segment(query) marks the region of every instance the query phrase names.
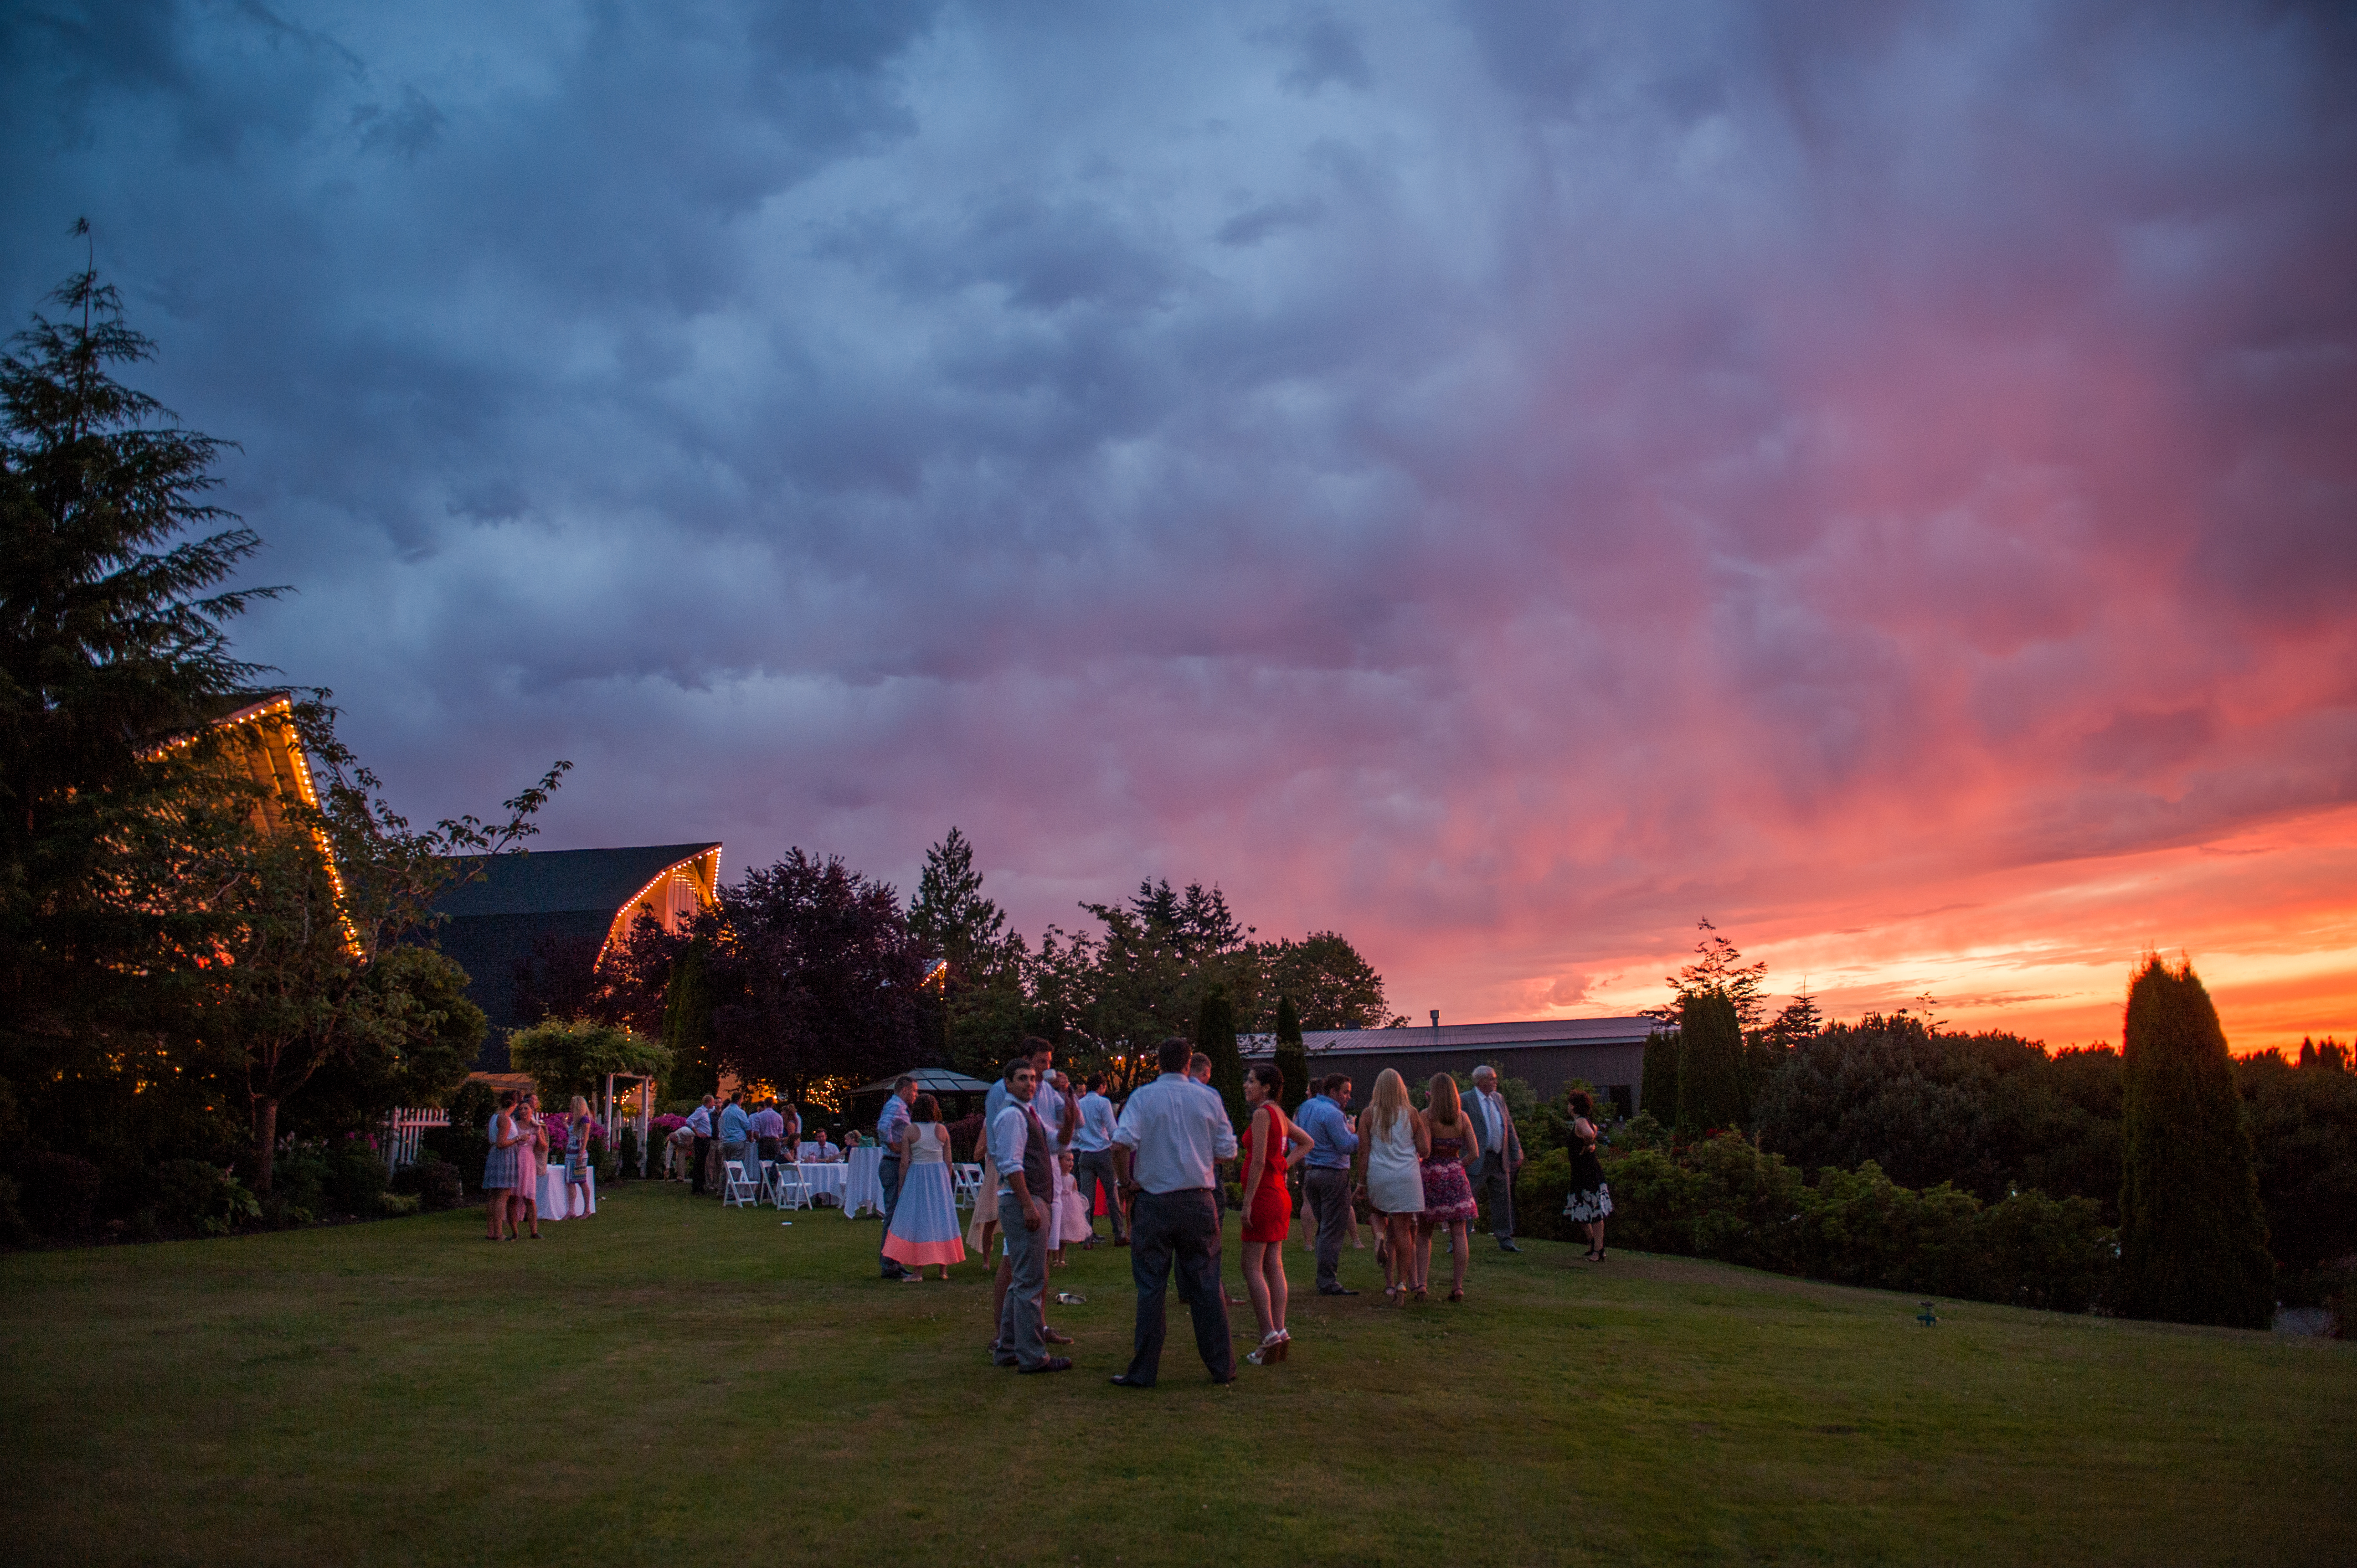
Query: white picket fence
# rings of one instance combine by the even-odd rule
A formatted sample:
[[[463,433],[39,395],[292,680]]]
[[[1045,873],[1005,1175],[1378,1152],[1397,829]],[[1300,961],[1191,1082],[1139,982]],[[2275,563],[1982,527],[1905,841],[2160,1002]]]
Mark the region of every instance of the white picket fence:
[[[440,1108],[401,1108],[394,1111],[387,1117],[381,1133],[380,1144],[390,1172],[417,1163],[423,1133],[429,1128],[442,1128],[449,1125],[449,1112]]]

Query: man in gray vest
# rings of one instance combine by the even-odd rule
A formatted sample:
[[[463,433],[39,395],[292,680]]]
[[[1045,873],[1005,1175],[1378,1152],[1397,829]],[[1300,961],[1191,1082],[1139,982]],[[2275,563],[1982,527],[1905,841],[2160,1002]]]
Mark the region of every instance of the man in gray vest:
[[[1070,1359],[1048,1355],[1042,1305],[1049,1237],[1048,1198],[1057,1190],[1050,1136],[1032,1109],[1039,1077],[1028,1057],[1011,1058],[1003,1070],[1008,1101],[989,1126],[990,1144],[1000,1181],[997,1203],[1000,1233],[1006,1238],[1010,1277],[1003,1302],[994,1359],[997,1365],[1017,1367],[1023,1373],[1054,1372],[1071,1369]]]

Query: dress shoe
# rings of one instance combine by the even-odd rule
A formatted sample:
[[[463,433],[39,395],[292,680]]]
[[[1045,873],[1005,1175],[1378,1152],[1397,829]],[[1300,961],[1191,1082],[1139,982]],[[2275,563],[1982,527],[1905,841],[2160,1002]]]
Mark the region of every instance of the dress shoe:
[[[1523,1250],[1511,1240],[1501,1240],[1498,1244],[1501,1251],[1518,1253]]]
[[[1018,1368],[1019,1372],[1023,1374],[1048,1373],[1071,1369],[1073,1364],[1068,1357],[1051,1357],[1036,1366]]]
[[[1361,1293],[1354,1289],[1335,1285],[1335,1286],[1318,1286],[1318,1294],[1330,1296],[1354,1296]]]
[[[1126,1373],[1114,1374],[1108,1380],[1114,1386],[1131,1389],[1149,1389],[1154,1386],[1151,1382],[1133,1379]]]

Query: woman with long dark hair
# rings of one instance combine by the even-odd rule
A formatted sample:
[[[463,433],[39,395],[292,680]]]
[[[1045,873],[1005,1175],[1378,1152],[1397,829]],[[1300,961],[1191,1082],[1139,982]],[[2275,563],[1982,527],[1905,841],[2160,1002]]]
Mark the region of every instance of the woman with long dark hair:
[[[1605,1259],[1604,1233],[1606,1218],[1612,1212],[1611,1199],[1597,1149],[1599,1133],[1594,1120],[1593,1101],[1587,1092],[1575,1089],[1569,1092],[1568,1101],[1572,1114],[1571,1187],[1564,1214],[1582,1226],[1591,1242],[1586,1259],[1599,1263]]]
[[[1469,1230],[1478,1208],[1466,1170],[1466,1160],[1480,1158],[1480,1133],[1464,1112],[1459,1091],[1451,1075],[1436,1073],[1428,1083],[1426,1111],[1429,1143],[1419,1163],[1425,1205],[1416,1223],[1416,1281],[1419,1299],[1428,1280],[1431,1241],[1436,1229],[1446,1226],[1451,1236],[1453,1278],[1448,1301],[1462,1302],[1469,1250]]]
[[[1291,1200],[1286,1183],[1287,1169],[1305,1156],[1314,1141],[1287,1117],[1281,1106],[1283,1075],[1273,1064],[1257,1064],[1248,1069],[1243,1091],[1249,1110],[1247,1127],[1239,1140],[1244,1214],[1242,1230],[1246,1289],[1262,1333],[1261,1345],[1245,1358],[1255,1366],[1285,1360],[1291,1338],[1285,1324],[1290,1292],[1284,1266],[1283,1245],[1291,1225]]]

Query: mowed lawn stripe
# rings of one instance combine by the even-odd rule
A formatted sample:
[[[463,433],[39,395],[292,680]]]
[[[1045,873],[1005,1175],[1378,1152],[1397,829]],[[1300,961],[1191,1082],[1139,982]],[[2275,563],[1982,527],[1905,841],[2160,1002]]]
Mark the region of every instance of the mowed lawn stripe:
[[[2347,1345],[1940,1303],[1936,1327],[1915,1323],[1916,1300],[1630,1253],[1591,1269],[1572,1248],[1529,1241],[1519,1258],[1476,1240],[1467,1304],[1383,1306],[1368,1252],[1345,1256],[1353,1300],[1316,1297],[1297,1251],[1293,1359],[1212,1388],[1175,1298],[1159,1389],[1129,1393],[1103,1380],[1127,1360],[1131,1319],[1127,1251],[1074,1252],[1051,1284],[1089,1297],[1050,1316],[1076,1336],[1076,1373],[1020,1379],[988,1365],[988,1283],[976,1263],[948,1285],[877,1281],[875,1221],[731,1209],[659,1186],[622,1188],[590,1224],[550,1226],[541,1243],[484,1243],[479,1212],[198,1243],[26,1254],[0,1261],[8,1508],[26,1560],[174,1563],[672,1563],[716,1552],[769,1565],[945,1553],[958,1563],[2321,1563],[2357,1560],[2347,1481],[2357,1354]]]

